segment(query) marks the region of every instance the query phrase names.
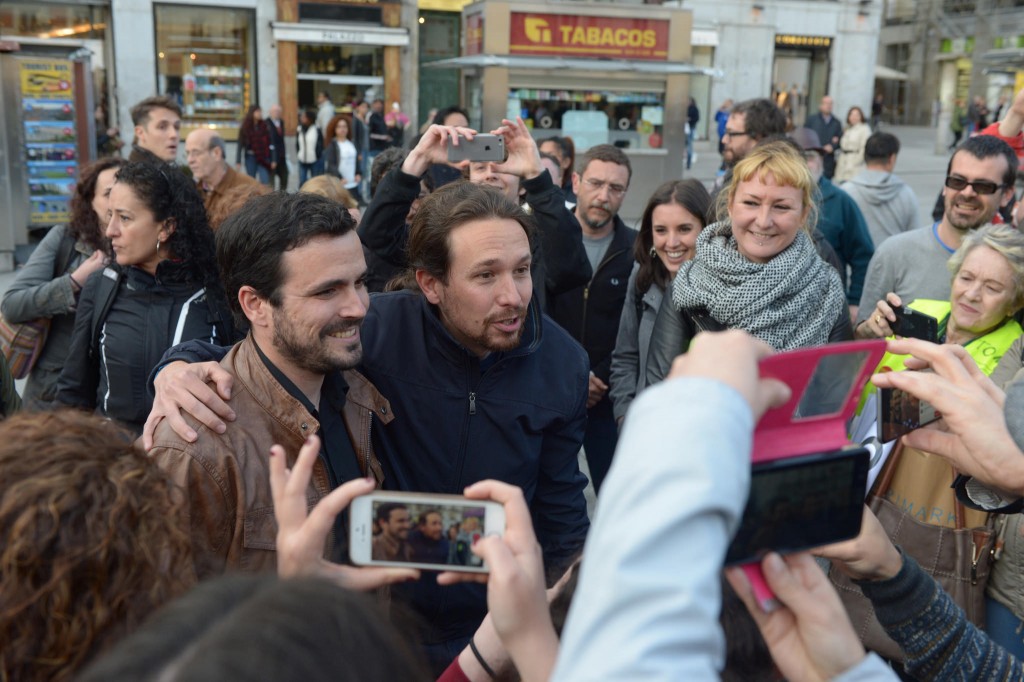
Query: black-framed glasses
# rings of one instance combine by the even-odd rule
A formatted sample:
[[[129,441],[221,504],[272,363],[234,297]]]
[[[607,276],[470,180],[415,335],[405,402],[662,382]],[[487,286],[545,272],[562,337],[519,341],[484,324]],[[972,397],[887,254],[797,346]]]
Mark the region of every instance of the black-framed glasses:
[[[745,131],[733,131],[726,129],[722,135],[723,139],[726,137],[738,137],[747,136],[750,134]]]
[[[1005,186],[991,181],[983,180],[969,181],[963,178],[955,176],[947,176],[944,183],[946,187],[958,191],[965,189],[969,185],[972,187],[973,191],[979,195],[992,195]]]

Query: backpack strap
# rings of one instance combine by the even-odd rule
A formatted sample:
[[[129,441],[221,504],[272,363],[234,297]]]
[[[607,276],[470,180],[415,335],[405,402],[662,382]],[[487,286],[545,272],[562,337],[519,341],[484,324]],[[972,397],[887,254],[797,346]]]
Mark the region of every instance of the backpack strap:
[[[91,326],[89,354],[91,358],[95,358],[98,352],[100,331],[112,305],[118,289],[122,274],[114,268],[106,267],[99,280],[91,320]]]

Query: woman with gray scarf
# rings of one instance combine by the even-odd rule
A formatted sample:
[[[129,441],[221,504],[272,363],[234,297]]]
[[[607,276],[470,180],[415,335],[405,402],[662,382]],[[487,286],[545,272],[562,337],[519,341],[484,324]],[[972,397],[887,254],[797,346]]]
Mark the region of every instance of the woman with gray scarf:
[[[818,255],[808,230],[816,223],[815,184],[805,162],[789,143],[782,141],[759,145],[734,168],[731,184],[719,194],[719,222],[706,227],[698,237],[695,258],[682,265],[658,312],[648,353],[647,384],[656,383],[666,376],[674,358],[687,349],[692,338],[701,331],[718,331],[729,328],[742,329],[781,351],[852,339],[852,334],[842,284],[837,272]]]

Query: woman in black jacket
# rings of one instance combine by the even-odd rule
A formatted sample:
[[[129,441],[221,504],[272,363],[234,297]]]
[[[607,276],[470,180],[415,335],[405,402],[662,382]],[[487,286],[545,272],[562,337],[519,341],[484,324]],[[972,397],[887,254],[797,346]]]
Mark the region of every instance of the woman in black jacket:
[[[57,399],[62,404],[91,409],[140,431],[152,404],[145,385],[149,374],[166,349],[184,340],[199,339],[222,344],[233,343],[233,328],[215,258],[213,233],[209,227],[202,200],[193,183],[179,171],[144,163],[128,164],[119,170],[109,200],[110,219],[105,231],[116,263],[88,277],[78,304],[70,354],[59,379]]]
[[[735,167],[731,184],[718,194],[718,221],[703,230],[698,238],[695,258],[683,264],[663,300],[653,329],[647,367],[648,385],[665,378],[674,358],[687,350],[691,340],[698,332],[736,328],[745,330],[780,351],[852,339],[849,316],[839,274],[818,255],[808,230],[817,222],[814,196],[817,186],[800,154],[785,140],[759,145]]]

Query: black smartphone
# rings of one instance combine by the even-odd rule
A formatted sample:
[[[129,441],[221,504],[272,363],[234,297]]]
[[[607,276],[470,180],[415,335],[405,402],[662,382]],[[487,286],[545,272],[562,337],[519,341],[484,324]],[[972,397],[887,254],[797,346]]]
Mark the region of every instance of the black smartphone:
[[[904,306],[893,309],[897,320],[891,324],[892,330],[897,336],[920,339],[934,343],[938,341],[938,319]]]
[[[757,464],[753,466],[750,493],[739,528],[727,552],[726,566],[760,561],[769,550],[787,554],[853,538],[860,532],[868,471],[870,467],[870,453],[865,447],[854,446],[839,450],[776,460]]]
[[[463,161],[481,161],[504,162],[505,156],[504,137],[482,133],[474,136],[472,140],[460,136],[458,146],[449,143],[447,150],[448,154],[448,161],[452,162]]]
[[[907,433],[939,419],[941,416],[932,405],[900,389],[879,389],[878,410],[879,438],[884,443],[890,442]]]

